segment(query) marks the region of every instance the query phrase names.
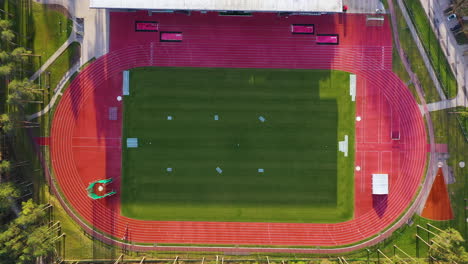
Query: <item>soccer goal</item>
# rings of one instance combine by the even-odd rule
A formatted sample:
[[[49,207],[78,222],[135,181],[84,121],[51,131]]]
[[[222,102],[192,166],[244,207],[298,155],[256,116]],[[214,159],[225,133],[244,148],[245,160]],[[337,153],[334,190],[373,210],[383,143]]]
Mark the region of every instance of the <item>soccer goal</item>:
[[[366,26],[383,26],[385,19],[385,17],[380,15],[368,15],[366,18]]]

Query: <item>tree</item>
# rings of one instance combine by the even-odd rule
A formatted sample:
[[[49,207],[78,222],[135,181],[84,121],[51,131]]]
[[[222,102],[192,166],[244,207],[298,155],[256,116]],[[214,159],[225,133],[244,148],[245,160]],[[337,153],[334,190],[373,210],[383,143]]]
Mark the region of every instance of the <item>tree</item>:
[[[9,173],[11,170],[11,166],[10,161],[6,160],[2,160],[0,163],[0,174]]]
[[[1,51],[0,54],[0,61],[4,63],[8,62],[10,59],[10,55],[9,53],[5,51]]]
[[[29,56],[33,53],[23,47],[16,47],[11,53],[11,59],[16,62],[26,62],[27,58],[26,56]]]
[[[9,134],[13,129],[13,124],[11,120],[9,115],[7,114],[3,114],[1,115],[0,116],[0,126],[2,130],[5,134]]]
[[[47,256],[53,252],[54,248],[54,240],[56,233],[51,231],[46,225],[42,224],[45,220],[45,211],[43,210],[44,206],[35,204],[31,199],[22,203],[22,211],[19,217],[9,224],[8,228],[4,232],[0,234],[0,259],[4,261],[2,263],[16,263],[20,264],[33,263],[38,258]]]
[[[9,30],[3,30],[0,35],[0,38],[5,41],[9,42],[13,42],[12,41],[15,37],[15,35],[12,30],[8,29]]]
[[[0,65],[0,76],[5,77],[11,75],[13,68],[13,64],[11,63],[6,64]]]
[[[36,84],[26,79],[21,80],[14,80],[8,84],[9,92],[8,96],[7,103],[18,106],[23,107],[25,103],[31,102],[35,102],[35,98],[42,93]]]
[[[447,262],[452,263],[452,262],[463,263],[468,263],[468,254],[463,246],[464,240],[458,231],[452,228],[449,228],[443,232],[440,232],[438,236],[434,237],[432,240],[433,242],[429,250],[431,255],[438,260]]]
[[[14,205],[15,199],[19,198],[20,194],[20,193],[16,187],[11,183],[9,182],[5,182],[7,183],[0,183],[0,218],[2,218],[6,216],[10,211],[11,213],[11,207]]]
[[[12,24],[13,23],[9,20],[3,19],[4,20],[0,20],[0,30],[7,30],[11,28]]]
[[[466,0],[453,0],[453,6],[452,4],[453,11],[454,13],[463,15],[464,13],[468,8],[468,1]]]
[[[10,134],[11,131],[15,128],[27,128],[38,127],[39,123],[38,122],[34,122],[23,120],[20,115],[16,112],[12,112],[14,113],[5,114],[1,114],[0,117],[0,127],[5,134]]]

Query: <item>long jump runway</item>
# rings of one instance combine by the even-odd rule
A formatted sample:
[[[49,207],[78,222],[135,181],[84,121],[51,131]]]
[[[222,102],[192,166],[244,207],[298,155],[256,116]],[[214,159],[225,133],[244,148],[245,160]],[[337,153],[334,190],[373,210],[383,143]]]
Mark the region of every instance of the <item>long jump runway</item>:
[[[189,16],[182,14],[154,14],[150,17],[145,12],[111,13],[111,43],[110,52],[96,60],[81,72],[66,91],[56,110],[51,131],[50,148],[54,175],[69,212],[86,230],[98,238],[108,242],[110,237],[126,242],[172,244],[304,246],[333,246],[351,244],[379,234],[398,218],[409,206],[416,193],[424,172],[427,151],[425,126],[417,104],[405,85],[392,71],[392,48],[391,31],[387,20],[383,26],[366,26],[366,17],[362,15],[335,15],[279,17],[275,14],[256,14],[251,17],[222,17],[214,13],[203,14],[194,12]],[[122,137],[122,103],[115,99],[122,93],[122,71],[143,66],[268,68],[335,69],[357,74],[356,116],[363,118],[356,125],[356,150],[355,165],[362,168],[355,172],[355,207],[353,220],[332,224],[208,222],[144,221],[126,218],[120,215],[121,144],[118,139]],[[162,31],[183,31],[183,41],[178,43],[160,42],[158,32],[134,32],[135,20],[157,20]],[[340,35],[340,45],[316,45],[315,36],[290,34],[290,25],[294,23],[315,25],[316,33]],[[86,188],[91,181],[113,177],[117,194],[103,200],[93,201],[87,197]],[[372,196],[371,178],[373,173],[389,173],[389,196],[382,200]],[[315,249],[235,249],[200,247],[195,250],[224,251],[265,251],[310,252]],[[117,118],[109,118],[110,108],[117,109]],[[400,140],[392,140],[391,135],[396,130],[400,135]],[[171,250],[171,248],[152,247],[147,249]]]

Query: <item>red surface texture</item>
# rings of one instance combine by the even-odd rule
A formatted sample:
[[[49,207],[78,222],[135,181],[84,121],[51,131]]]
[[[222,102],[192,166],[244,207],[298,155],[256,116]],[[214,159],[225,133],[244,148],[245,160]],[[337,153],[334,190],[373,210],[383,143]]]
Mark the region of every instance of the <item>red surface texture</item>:
[[[42,146],[48,146],[50,143],[50,138],[48,137],[35,137],[34,139],[37,145]]]
[[[447,188],[442,170],[440,167],[437,174],[423,210],[421,216],[433,220],[440,220],[438,221],[450,220],[454,217]]]
[[[135,242],[243,245],[304,245],[333,246],[353,243],[377,234],[397,219],[409,205],[421,181],[426,162],[426,134],[422,116],[415,101],[405,85],[392,71],[392,46],[391,33],[387,19],[383,27],[366,27],[365,15],[336,15],[280,17],[276,14],[255,14],[250,17],[219,16],[212,12],[205,14],[194,12],[189,16],[182,14],[154,14],[149,18],[146,12],[120,12],[110,14],[111,38],[110,51],[83,70],[74,80],[64,94],[56,110],[51,131],[50,148],[55,177],[64,195],[75,212],[97,231]],[[335,69],[357,74],[356,115],[363,119],[356,123],[356,163],[361,169],[355,172],[355,211],[353,219],[342,223],[326,224],[209,222],[141,221],[120,216],[120,201],[122,106],[116,99],[122,92],[122,71],[141,66],[274,68]],[[322,34],[340,34],[340,45],[330,46],[316,45],[315,36],[291,34],[291,24],[314,24],[316,32]],[[158,32],[134,32],[135,21],[146,21],[150,19],[157,20],[161,31],[184,32],[184,42],[160,42]],[[93,201],[87,197],[86,188],[91,181],[113,177],[112,187],[119,193],[107,199]],[[389,196],[373,197],[371,193],[371,178],[373,173],[389,173]],[[109,107],[118,107],[118,120],[109,120]],[[391,140],[391,132],[396,130],[400,132],[400,140]]]

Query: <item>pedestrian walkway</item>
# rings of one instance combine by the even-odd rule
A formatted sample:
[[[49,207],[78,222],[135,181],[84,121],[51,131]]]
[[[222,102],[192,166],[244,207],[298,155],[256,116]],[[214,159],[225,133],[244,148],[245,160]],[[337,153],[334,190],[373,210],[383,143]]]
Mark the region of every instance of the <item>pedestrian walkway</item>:
[[[463,95],[465,94],[459,92],[458,96],[456,98],[448,100],[444,100],[437,102],[427,104],[428,111],[432,112],[456,107],[459,106],[466,107],[468,104],[468,99]]]
[[[32,81],[36,80],[58,57],[67,49],[70,44],[76,41],[77,41],[75,32],[73,30],[69,37],[66,41],[50,58],[40,67],[38,71],[37,71],[31,76],[29,80]]]

